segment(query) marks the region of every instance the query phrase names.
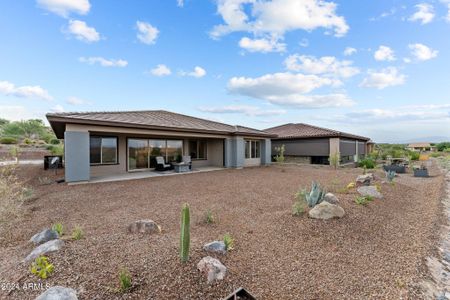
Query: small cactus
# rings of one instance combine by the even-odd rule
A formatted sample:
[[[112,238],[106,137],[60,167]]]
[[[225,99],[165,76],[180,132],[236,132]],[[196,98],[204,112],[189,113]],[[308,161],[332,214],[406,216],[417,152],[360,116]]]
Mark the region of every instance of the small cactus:
[[[313,207],[322,202],[324,198],[326,193],[327,193],[326,190],[321,187],[319,183],[318,183],[314,181],[312,183],[311,190],[308,194],[307,192],[305,196],[309,207]]]
[[[391,170],[389,171],[387,171],[386,174],[386,179],[387,177],[388,182],[392,183],[396,175],[396,172]]]
[[[189,206],[187,203],[183,205],[181,215],[181,223],[180,244],[180,257],[182,262],[184,262],[188,261],[189,257],[190,237],[190,213]]]

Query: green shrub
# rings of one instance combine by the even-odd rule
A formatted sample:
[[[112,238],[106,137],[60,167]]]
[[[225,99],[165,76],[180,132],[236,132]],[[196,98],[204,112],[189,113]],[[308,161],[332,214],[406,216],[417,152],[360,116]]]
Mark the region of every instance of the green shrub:
[[[53,145],[59,145],[60,144],[60,140],[55,138],[51,138],[53,139],[50,139],[49,143]]]
[[[119,273],[119,282],[120,286],[119,288],[121,292],[126,292],[131,289],[132,285],[132,279],[130,274],[126,269],[122,269]]]
[[[79,240],[83,238],[84,237],[84,233],[81,227],[77,226],[76,225],[72,232],[72,239],[75,240]]]
[[[49,263],[49,261],[47,257],[43,256],[38,256],[32,264],[30,270],[32,274],[34,274],[43,279],[46,279],[53,272],[54,268],[53,264]]]
[[[371,196],[358,196],[355,200],[355,202],[359,205],[366,205],[370,202],[373,201],[373,197]]]
[[[62,236],[64,232],[64,228],[62,223],[56,223],[52,226],[52,230],[57,232],[60,237]]]
[[[48,144],[47,146],[46,144],[46,149],[50,151],[52,155],[64,155],[64,149],[62,145],[56,145]]]
[[[439,143],[436,145],[436,149],[439,151],[444,151],[446,149],[450,149],[450,142],[441,142],[443,143]]]
[[[362,167],[367,169],[371,169],[375,168],[375,161],[373,159],[369,158],[364,158],[366,159],[362,159],[359,163],[359,167]]]
[[[17,144],[18,142],[17,138],[11,137],[1,137],[0,140],[0,144]]]
[[[296,198],[304,198],[309,207],[313,207],[322,202],[327,191],[323,188],[321,187],[319,183],[313,181],[312,184],[310,192],[309,192],[305,189],[303,189],[296,193]]]
[[[225,245],[225,249],[228,251],[233,250],[234,246],[234,240],[231,236],[231,235],[227,233],[223,237],[223,241]]]
[[[396,175],[396,172],[391,170],[386,172],[384,173],[386,173],[386,177],[388,181],[388,182],[392,183],[393,182]]]
[[[26,137],[23,141],[25,144],[30,145],[34,142],[30,139],[28,137],[27,139]]]
[[[299,216],[303,214],[305,212],[306,208],[307,205],[305,201],[299,200],[297,200],[293,205],[292,210],[292,214],[295,216]]]
[[[275,161],[278,163],[284,163],[285,159],[284,155],[285,149],[285,145],[283,144],[279,147],[275,147],[276,152],[277,150],[277,155],[275,157]]]
[[[215,222],[215,218],[212,211],[211,210],[207,210],[205,214],[205,220],[204,220],[206,224],[211,224]]]
[[[411,151],[410,150],[409,155],[410,160],[415,161],[419,160],[420,156],[420,153],[419,152]]]
[[[335,170],[339,166],[340,160],[340,154],[339,152],[335,152],[335,153],[329,156],[329,163]]]

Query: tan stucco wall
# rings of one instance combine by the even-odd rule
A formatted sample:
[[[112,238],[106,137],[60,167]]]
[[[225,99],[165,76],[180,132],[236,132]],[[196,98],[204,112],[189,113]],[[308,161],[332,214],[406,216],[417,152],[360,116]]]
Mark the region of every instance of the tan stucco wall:
[[[338,152],[340,152],[340,139],[338,138],[330,138],[329,141],[330,148],[330,152],[329,155],[333,155]]]

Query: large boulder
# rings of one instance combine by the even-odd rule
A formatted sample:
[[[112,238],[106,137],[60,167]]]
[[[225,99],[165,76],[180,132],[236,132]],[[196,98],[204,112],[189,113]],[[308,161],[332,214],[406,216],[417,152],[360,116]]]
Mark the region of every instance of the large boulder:
[[[374,180],[373,174],[369,173],[364,175],[359,175],[356,180],[356,183],[364,186],[368,186],[370,185],[372,180]]]
[[[215,241],[208,243],[203,246],[203,249],[208,252],[213,252],[221,254],[226,254],[227,250],[226,251],[225,243],[222,241]]]
[[[152,220],[140,220],[130,224],[128,227],[128,232],[133,233],[139,233],[150,234],[159,233],[161,232],[161,228],[157,223]]]
[[[201,272],[207,276],[207,280],[209,284],[211,284],[217,280],[223,280],[226,274],[227,268],[218,260],[209,256],[208,256],[201,259],[197,266],[197,269]]]
[[[345,212],[343,208],[337,205],[329,203],[329,202],[324,201],[317,205],[309,211],[309,217],[316,219],[320,219],[325,220],[333,218],[340,218],[344,216]]]
[[[57,240],[52,240],[40,245],[40,246],[36,247],[24,260],[25,263],[28,263],[32,261],[38,257],[42,255],[44,255],[48,253],[60,250],[64,243],[62,240],[56,239]]]
[[[59,237],[58,233],[56,231],[49,229],[44,229],[44,230],[34,235],[29,241],[37,245],[42,243],[49,242],[47,241],[58,239]]]
[[[55,286],[50,288],[36,298],[35,300],[78,300],[77,296],[76,291],[70,288],[66,288],[61,286]]]
[[[362,186],[357,189],[357,191],[363,196],[370,196],[374,198],[382,199],[383,197],[383,196],[378,190],[376,186]]]
[[[339,202],[338,198],[333,194],[331,193],[326,193],[324,197],[324,201],[325,201],[332,204],[338,204]]]

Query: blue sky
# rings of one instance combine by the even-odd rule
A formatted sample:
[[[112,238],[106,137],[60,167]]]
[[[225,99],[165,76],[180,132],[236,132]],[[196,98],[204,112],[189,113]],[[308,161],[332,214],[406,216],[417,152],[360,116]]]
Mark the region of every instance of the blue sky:
[[[231,0],[102,1],[98,0],[52,0],[20,1],[6,0],[0,2],[0,117],[17,120],[35,117],[42,118],[48,111],[94,111],[164,109],[233,124],[238,124],[262,129],[290,122],[304,122],[372,137],[376,141],[400,141],[438,136],[450,138],[450,22],[450,0],[408,1]]]

